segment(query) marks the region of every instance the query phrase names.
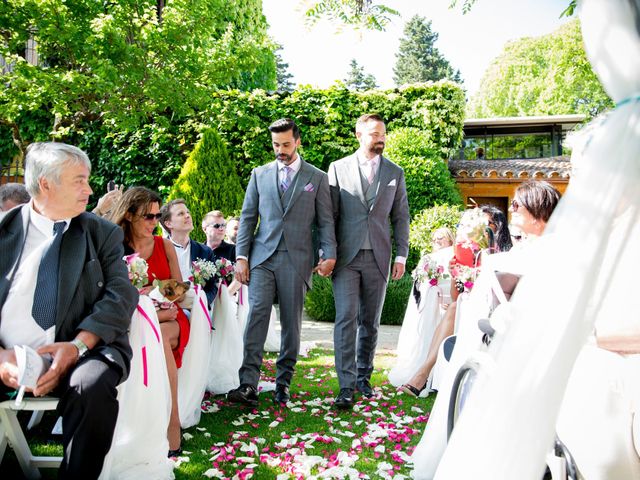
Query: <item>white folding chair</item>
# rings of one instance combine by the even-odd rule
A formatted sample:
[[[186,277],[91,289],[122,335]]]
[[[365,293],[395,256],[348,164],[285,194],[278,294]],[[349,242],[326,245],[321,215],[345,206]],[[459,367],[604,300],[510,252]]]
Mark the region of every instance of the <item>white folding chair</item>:
[[[39,468],[58,468],[62,461],[62,457],[56,456],[33,456],[17,417],[17,412],[23,410],[34,412],[29,423],[29,428],[37,424],[42,416],[42,412],[56,409],[58,402],[58,398],[48,397],[24,399],[18,406],[14,400],[0,401],[0,462],[2,459],[8,442],[15,454],[25,477],[29,479],[41,479]]]

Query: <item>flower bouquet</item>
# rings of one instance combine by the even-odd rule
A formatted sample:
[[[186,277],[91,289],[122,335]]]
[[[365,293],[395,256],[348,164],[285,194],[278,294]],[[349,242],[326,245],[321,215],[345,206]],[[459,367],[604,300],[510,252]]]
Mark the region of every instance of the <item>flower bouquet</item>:
[[[148,266],[147,261],[140,257],[138,253],[136,253],[122,257],[127,266],[128,276],[131,282],[136,288],[140,289],[148,283]]]
[[[434,260],[427,255],[425,255],[420,260],[419,264],[412,273],[412,277],[416,283],[421,284],[427,282],[432,286],[436,286],[440,280],[448,278],[450,276],[446,271],[444,266],[440,265]]]
[[[215,261],[216,272],[215,275],[222,282],[229,285],[233,279],[235,268],[234,263],[227,259],[223,257],[220,258]]]
[[[217,269],[215,263],[210,261],[199,258],[192,262],[192,274],[190,279],[193,283],[201,286],[202,288],[206,283],[206,282],[215,276],[217,272]]]
[[[456,289],[461,293],[464,292],[469,292],[473,287],[476,278],[478,274],[480,269],[477,267],[473,267],[465,265],[458,263],[451,269],[451,274],[455,280]]]
[[[478,207],[474,209],[465,211],[458,226],[456,236],[456,242],[454,248],[454,253],[457,263],[470,267],[475,267],[480,264],[478,256],[481,250],[487,248],[489,245],[488,237],[486,232],[489,227],[487,217]]]

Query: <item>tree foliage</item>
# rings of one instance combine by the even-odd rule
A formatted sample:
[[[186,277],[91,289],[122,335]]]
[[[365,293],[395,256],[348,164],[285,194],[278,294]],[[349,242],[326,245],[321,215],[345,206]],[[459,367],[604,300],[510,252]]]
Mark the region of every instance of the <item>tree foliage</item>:
[[[358,29],[377,30],[382,31],[394,16],[398,16],[399,12],[383,4],[369,0],[313,0],[304,3],[304,8],[307,24],[313,25],[321,19],[325,18],[337,24],[350,26]]]
[[[404,37],[400,41],[399,50],[396,54],[396,64],[394,68],[394,80],[397,85],[420,82],[433,81],[448,79],[461,83],[460,72],[452,68],[450,64],[435,46],[439,34],[431,29],[432,22],[416,14],[406,24],[404,30]]]
[[[178,178],[171,189],[169,195],[169,199],[184,198],[196,225],[193,234],[193,238],[199,241],[206,241],[204,232],[198,227],[205,214],[213,209],[217,209],[229,214],[233,214],[241,208],[244,194],[234,165],[220,136],[212,129],[204,129],[200,139],[184,164]]]
[[[377,86],[375,77],[371,74],[365,73],[363,66],[359,65],[355,58],[350,61],[350,68],[344,81],[345,85],[352,90],[368,90],[375,89]]]
[[[276,76],[277,90],[283,92],[291,92],[295,89],[295,85],[293,84],[291,80],[293,77],[289,70],[289,64],[285,62],[280,53],[282,49],[280,46],[275,53],[276,67]]]
[[[206,106],[213,89],[233,87],[243,89],[275,87],[275,63],[260,0],[173,0],[167,3],[147,0],[107,2],[84,0],[8,0],[0,3],[0,53],[14,68],[2,78],[5,89],[0,90],[0,120],[7,125],[17,125],[21,134],[25,112],[42,111],[49,115],[49,129],[55,136],[63,137],[83,122],[96,120],[126,128],[134,128],[158,115],[182,118]],[[40,65],[31,65],[21,56],[28,38],[36,39]]]
[[[604,90],[600,82],[593,71],[584,51],[579,21],[575,19],[567,23],[549,35],[533,38],[524,38],[507,44],[502,54],[495,59],[484,74],[479,90],[470,103],[468,109],[468,116],[474,117],[544,115],[581,113],[590,118],[607,109],[613,107],[613,103]]]

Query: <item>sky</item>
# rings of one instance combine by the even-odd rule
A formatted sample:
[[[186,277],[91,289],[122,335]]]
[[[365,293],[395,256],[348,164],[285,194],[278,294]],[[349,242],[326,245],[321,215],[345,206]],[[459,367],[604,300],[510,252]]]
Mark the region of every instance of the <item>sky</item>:
[[[559,17],[569,0],[478,0],[469,14],[463,15],[460,7],[449,9],[451,0],[388,0],[376,1],[398,10],[401,16],[393,19],[384,32],[357,32],[347,28],[337,31],[337,25],[324,21],[311,28],[305,26],[302,7],[304,0],[263,0],[263,11],[270,26],[269,33],[283,48],[281,55],[288,64],[295,83],[325,88],[346,77],[351,59],[354,59],[375,77],[379,86],[385,88],[394,88],[393,73],[396,54],[405,23],[416,13],[432,21],[432,30],[440,34],[436,46],[454,68],[459,69],[469,96],[476,92],[485,71],[493,59],[499,55],[507,42],[518,38],[544,35],[555,30],[568,19]]]

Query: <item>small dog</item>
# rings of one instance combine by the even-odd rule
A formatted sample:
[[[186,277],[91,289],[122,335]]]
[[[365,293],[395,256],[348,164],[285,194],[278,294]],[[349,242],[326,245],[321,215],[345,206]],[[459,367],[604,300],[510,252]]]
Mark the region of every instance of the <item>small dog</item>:
[[[161,280],[153,283],[158,287],[161,294],[168,300],[172,302],[181,297],[189,290],[190,286],[190,282],[179,282],[174,279],[168,279],[166,280]]]

